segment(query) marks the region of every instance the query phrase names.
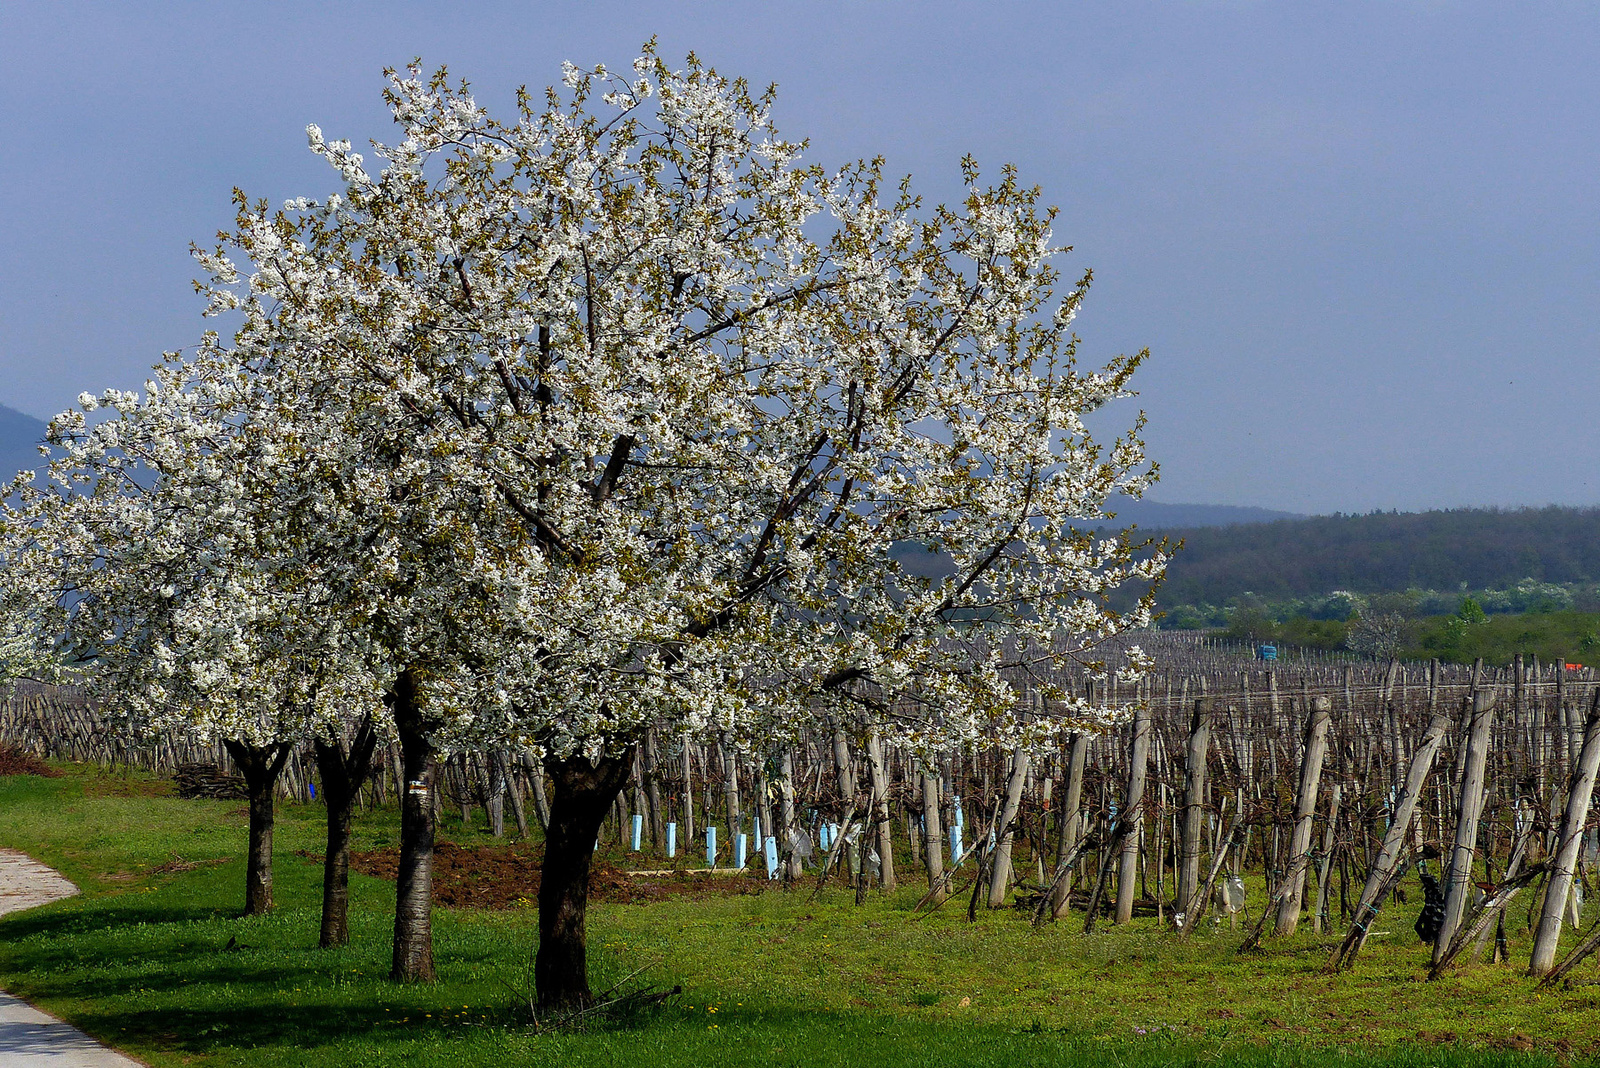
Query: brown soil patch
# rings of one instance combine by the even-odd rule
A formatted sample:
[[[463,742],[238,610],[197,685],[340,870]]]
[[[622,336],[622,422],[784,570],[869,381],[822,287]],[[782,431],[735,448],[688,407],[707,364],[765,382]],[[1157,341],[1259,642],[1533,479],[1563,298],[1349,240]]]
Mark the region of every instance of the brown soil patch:
[[[11,746],[0,746],[0,775],[31,775],[50,778],[59,777],[59,772],[47,766],[40,758]]]
[[[465,847],[447,841],[436,844],[433,868],[433,903],[447,907],[500,909],[531,906],[537,901],[542,851],[526,844]],[[761,893],[769,883],[756,876],[708,875],[679,870],[667,875],[633,875],[609,862],[597,860],[591,870],[590,901],[621,903],[645,903],[683,897],[699,899]],[[351,855],[351,866],[355,871],[393,881],[397,875],[399,852],[398,847]],[[321,855],[302,852],[304,857],[321,864]]]
[[[129,776],[100,769],[94,777],[83,779],[83,790],[86,797],[169,797],[174,795],[174,784],[169,780]]]

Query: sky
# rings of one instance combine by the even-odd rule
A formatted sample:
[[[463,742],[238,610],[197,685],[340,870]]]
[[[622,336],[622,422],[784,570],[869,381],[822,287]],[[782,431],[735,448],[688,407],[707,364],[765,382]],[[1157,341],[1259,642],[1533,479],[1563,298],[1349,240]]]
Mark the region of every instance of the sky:
[[[188,248],[230,223],[232,188],[274,201],[335,191],[334,174],[306,150],[305,125],[357,142],[390,138],[381,70],[418,58],[470,81],[482,103],[508,114],[516,86],[555,83],[562,60],[624,68],[652,35],[670,63],[692,50],[721,71],[778,86],[777,127],[829,167],[880,153],[933,202],[959,195],[959,159],[970,152],[991,175],[1009,161],[1061,211],[1055,231],[1069,278],[1091,267],[1096,281],[1076,324],[1085,361],[1149,347],[1135,400],[1104,415],[1108,433],[1147,411],[1146,446],[1163,471],[1152,498],[1313,512],[1600,503],[1600,122],[1600,6],[1587,3],[1315,2],[799,3],[185,3],[152,3],[9,3],[0,12],[0,403],[46,419],[87,389],[138,388],[163,351],[194,345],[205,328]]]

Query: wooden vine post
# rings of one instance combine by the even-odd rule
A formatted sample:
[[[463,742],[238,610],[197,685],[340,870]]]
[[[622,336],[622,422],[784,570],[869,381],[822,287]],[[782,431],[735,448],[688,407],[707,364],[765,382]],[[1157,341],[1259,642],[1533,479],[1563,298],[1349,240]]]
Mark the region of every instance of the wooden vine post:
[[[1207,784],[1206,778],[1213,703],[1211,698],[1197,698],[1194,703],[1189,725],[1186,753],[1185,784],[1178,878],[1176,898],[1180,910],[1193,898],[1198,888],[1202,852],[1204,845],[1204,823]]]
[[[924,862],[927,874],[931,904],[936,906],[944,901],[946,895],[943,862],[944,838],[940,810],[940,776],[930,767],[922,771],[922,794],[924,846]]]
[[[1418,801],[1443,740],[1453,725],[1453,717],[1447,713],[1436,712],[1431,719],[1427,730],[1415,749],[1404,787],[1398,800],[1394,814],[1380,850],[1371,867],[1350,927],[1341,943],[1334,948],[1327,965],[1327,971],[1336,972],[1353,964],[1363,947],[1380,908],[1383,894],[1387,892],[1398,867],[1407,832]]]
[[[1056,876],[1052,885],[1050,907],[1053,920],[1065,916],[1069,908],[1072,879],[1071,872],[1063,870],[1078,851],[1080,836],[1080,813],[1085,765],[1091,736],[1088,732],[1077,732],[1072,735],[1069,746],[1065,787],[1062,800],[1057,810],[1057,842],[1055,864]]]
[[[1002,810],[996,835],[996,845],[993,851],[987,900],[988,908],[1000,908],[1005,902],[1010,883],[1012,846],[1014,837],[1015,823],[1030,765],[1030,757],[1026,750],[1019,748],[1014,751]]]
[[[1484,773],[1492,734],[1496,696],[1493,688],[1483,687],[1475,690],[1472,695],[1466,755],[1457,808],[1458,816],[1445,890],[1444,917],[1434,944],[1433,960],[1436,964],[1445,954],[1462,919],[1475,888],[1472,875],[1476,851],[1477,832],[1484,799]]]
[[[1582,747],[1572,775],[1555,855],[1548,881],[1530,959],[1529,974],[1537,977],[1546,975],[1553,968],[1563,920],[1587,820],[1597,771],[1600,767],[1600,690],[1596,690],[1584,728]]]
[[[1275,936],[1288,936],[1295,932],[1302,906],[1304,885],[1310,858],[1313,823],[1323,763],[1326,755],[1328,730],[1331,722],[1332,702],[1327,696],[1313,699],[1307,723],[1295,817],[1289,852],[1290,861],[1279,903],[1274,929]]]

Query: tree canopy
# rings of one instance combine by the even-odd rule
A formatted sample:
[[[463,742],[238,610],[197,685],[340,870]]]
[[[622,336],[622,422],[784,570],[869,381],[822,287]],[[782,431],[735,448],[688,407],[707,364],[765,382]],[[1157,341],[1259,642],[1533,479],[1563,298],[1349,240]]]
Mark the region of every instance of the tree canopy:
[[[26,532],[38,575],[62,574],[79,599],[61,604],[82,641],[115,667],[102,676],[123,707],[183,705],[196,729],[221,731],[242,706],[263,722],[330,682],[384,690],[420,793],[433,752],[490,739],[525,746],[575,792],[620,789],[610,772],[646,727],[767,742],[821,716],[899,738],[920,749],[1037,742],[1120,715],[1058,684],[1060,668],[1094,660],[1097,644],[1149,622],[1148,599],[1119,613],[1106,600],[1122,584],[1160,578],[1165,551],[1134,554],[1126,538],[1072,530],[1070,519],[1102,516],[1108,494],[1139,494],[1154,475],[1134,426],[1106,445],[1091,437],[1083,417],[1128,392],[1143,353],[1084,369],[1071,328],[1090,278],[1060,289],[1052,210],[1008,167],[991,183],[966,159],[962,202],[925,209],[907,181],[886,189],[880,160],[826,174],[774,130],[773,98],[690,59],[673,71],[648,47],[627,74],[566,67],[561,88],[519,96],[516,116],[496,120],[444,72],[390,71],[386,94],[399,138],[373,148],[382,168],[310,126],[310,146],[338,172],[341,191],[272,208],[238,194],[236,228],[198,256],[209,313],[237,318],[230,337],[210,332],[193,355],[170,354],[145,393],[83,398],[116,414],[97,423],[71,411],[52,425],[54,487],[30,492],[7,529]],[[906,543],[949,558],[950,574],[912,574],[890,551]],[[432,964],[402,962],[397,928],[396,975],[425,975]],[[1030,717],[1019,688],[1045,699]]]

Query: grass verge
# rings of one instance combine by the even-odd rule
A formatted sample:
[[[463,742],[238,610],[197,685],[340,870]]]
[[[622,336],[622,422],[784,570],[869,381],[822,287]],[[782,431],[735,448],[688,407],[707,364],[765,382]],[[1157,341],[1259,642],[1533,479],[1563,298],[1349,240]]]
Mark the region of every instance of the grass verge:
[[[239,803],[176,800],[145,779],[65,767],[62,778],[0,777],[0,841],[57,866],[87,890],[83,896],[0,921],[0,985],[154,1065],[438,1065],[807,1065],[1462,1065],[1592,1063],[1600,1045],[1600,991],[1592,965],[1568,989],[1540,995],[1514,966],[1475,966],[1434,984],[1423,981],[1424,952],[1409,930],[1415,906],[1387,913],[1356,972],[1335,978],[1320,973],[1329,939],[1303,934],[1243,957],[1226,927],[1181,944],[1146,920],[1084,937],[1080,922],[1036,931],[1010,910],[967,922],[955,903],[929,918],[913,917],[914,888],[855,907],[843,891],[795,892],[594,907],[591,912],[592,969],[600,986],[631,974],[686,991],[664,1006],[578,1031],[534,1031],[517,1008],[537,927],[530,909],[436,911],[437,985],[402,987],[387,983],[392,885],[352,875],[352,947],[332,952],[315,950],[321,867],[294,854],[321,848],[320,810],[286,805],[280,816],[276,870],[278,909],[270,918],[240,920],[245,820]],[[357,849],[382,848],[396,836],[392,818],[380,814],[358,822]],[[1513,961],[1527,956],[1520,911],[1513,916]],[[477,832],[451,826],[450,837],[475,842]]]

